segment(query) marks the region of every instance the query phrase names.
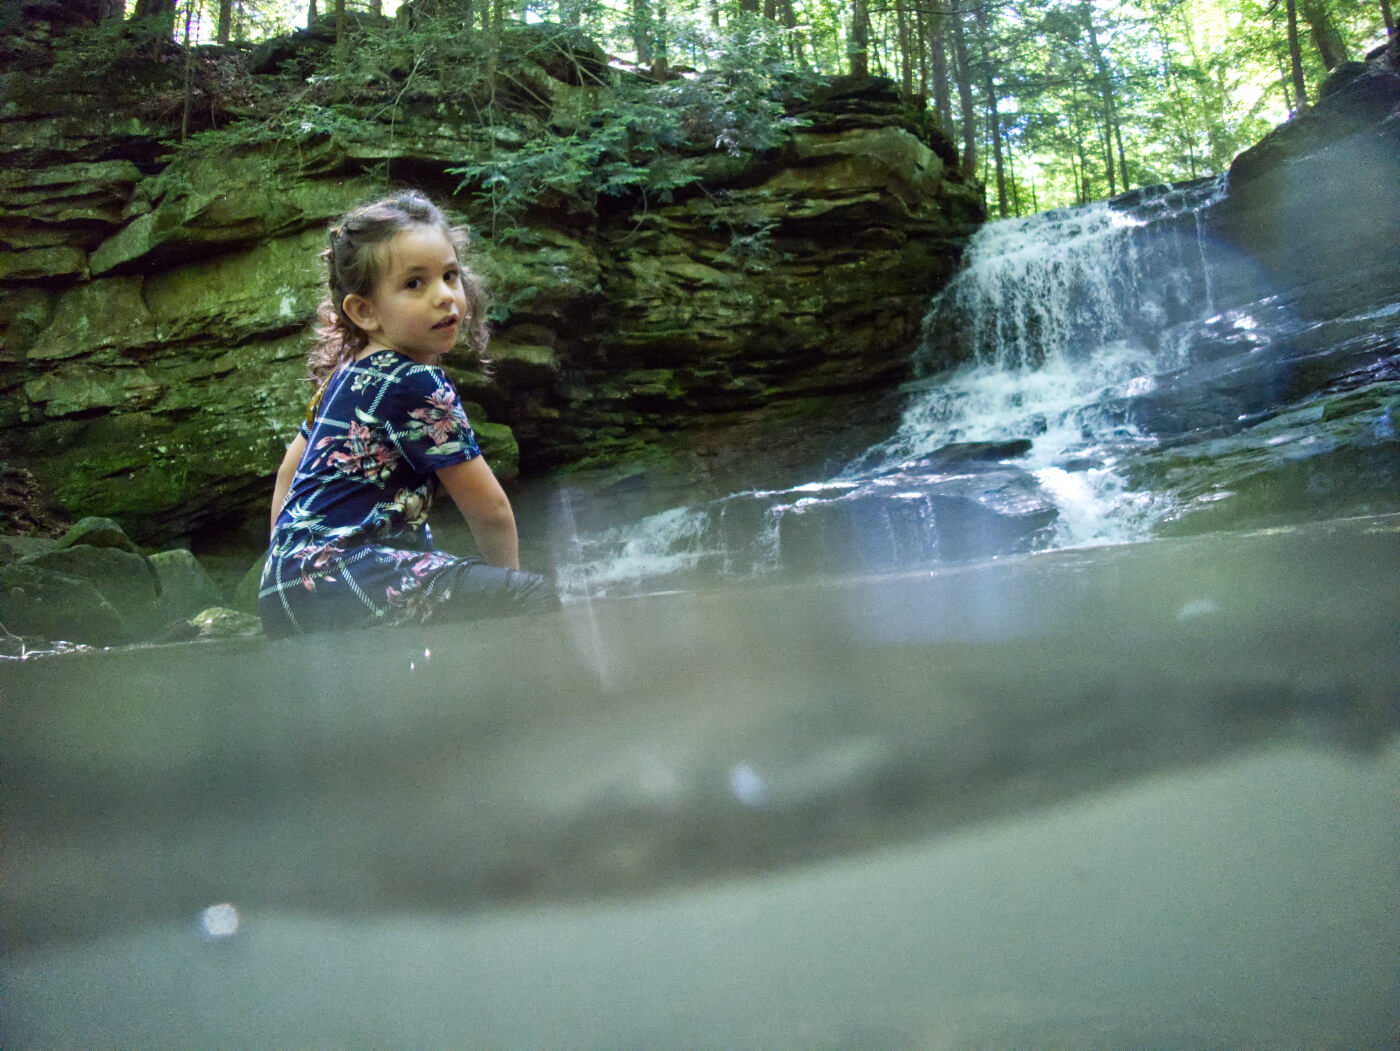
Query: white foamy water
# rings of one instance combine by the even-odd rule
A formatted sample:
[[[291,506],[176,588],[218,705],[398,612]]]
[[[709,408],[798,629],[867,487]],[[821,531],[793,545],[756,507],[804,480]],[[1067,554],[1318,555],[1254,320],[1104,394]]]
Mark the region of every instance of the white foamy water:
[[[661,579],[696,570],[706,559],[723,558],[723,552],[714,533],[711,515],[704,509],[684,507],[665,511],[634,523],[623,524],[587,537],[576,537],[580,560],[558,567],[558,584],[566,597],[607,595],[612,589],[646,579]]]
[[[895,434],[860,458],[847,473],[893,468],[955,443],[1031,440],[1030,454],[1018,460],[1055,499],[1060,512],[1055,542],[1065,546],[1141,539],[1167,508],[1147,493],[1131,493],[1117,467],[1124,453],[1147,439],[1111,408],[1116,399],[1152,390],[1156,376],[1184,364],[1184,348],[1166,333],[1172,324],[1210,312],[1209,255],[1195,217],[1190,238],[1149,230],[1144,220],[1100,202],[1086,207],[987,224],[971,240],[962,271],[931,305],[917,362],[926,371],[951,355],[968,357],[967,363],[941,375],[913,397]],[[1205,195],[1176,193],[1151,201],[1151,219],[1168,219],[1217,200],[1224,184],[1218,180]]]

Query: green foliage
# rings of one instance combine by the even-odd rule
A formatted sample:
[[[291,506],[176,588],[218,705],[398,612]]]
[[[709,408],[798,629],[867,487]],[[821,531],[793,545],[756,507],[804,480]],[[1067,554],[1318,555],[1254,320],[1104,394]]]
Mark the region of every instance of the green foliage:
[[[780,93],[793,93],[799,77],[774,55],[770,39],[760,32],[744,30],[718,39],[718,67],[704,74],[653,85],[637,78],[616,81],[587,124],[566,134],[541,134],[513,150],[501,149],[483,161],[447,169],[461,178],[457,190],[470,189],[487,208],[493,240],[519,239],[525,214],[537,210],[596,209],[599,199],[635,195],[668,202],[676,191],[697,182],[700,176],[686,158],[720,149],[733,155],[773,148],[801,121],[787,115]]]
[[[777,251],[773,244],[773,233],[780,225],[779,220],[769,218],[746,224],[731,223],[727,225],[730,232],[730,244],[716,259],[747,273],[758,273],[769,270],[774,264],[789,259],[788,255]],[[717,220],[711,226],[717,228],[722,224]]]
[[[54,40],[52,75],[61,82],[100,85],[114,77],[129,77],[139,74],[149,77],[151,70],[150,58],[174,46],[171,38],[172,20],[167,17],[125,20],[109,18],[94,25],[76,27]]]
[[[648,98],[645,92],[634,90],[619,93],[614,101],[600,108],[588,126],[567,135],[545,134],[530,140],[518,149],[501,153],[482,162],[448,169],[448,173],[462,177],[457,190],[472,188],[487,207],[491,218],[491,238],[506,240],[527,211],[540,207],[566,210],[576,206],[595,207],[598,195],[616,197],[638,190],[668,199],[672,191],[694,182],[697,176],[684,170],[671,150],[680,143],[676,114]]]

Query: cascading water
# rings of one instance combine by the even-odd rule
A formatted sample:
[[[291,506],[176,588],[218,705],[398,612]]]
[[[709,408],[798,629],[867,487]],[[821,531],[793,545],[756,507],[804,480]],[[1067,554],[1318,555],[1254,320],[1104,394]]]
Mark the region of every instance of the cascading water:
[[[1179,442],[1232,434],[1274,416],[1297,399],[1375,368],[1384,341],[1375,310],[1317,322],[1302,321],[1290,298],[1254,265],[1210,236],[1212,217],[1226,190],[1224,178],[1133,192],[1108,202],[988,224],[972,239],[961,272],[931,303],[904,413],[896,431],[833,476],[785,490],[741,492],[578,537],[561,569],[565,594],[634,592],[784,572],[881,572],[1023,551],[1147,539],[1164,517],[1181,511],[1178,493],[1143,483],[1143,456]]]
[[[1156,376],[1187,364],[1187,349],[1181,334],[1213,311],[1211,277],[1214,250],[1202,231],[1201,214],[1222,199],[1223,177],[1182,187],[986,225],[971,241],[963,270],[932,303],[915,366],[924,374],[950,360],[964,364],[918,383],[896,434],[861,457],[846,474],[895,469],[957,443],[1031,442],[1019,462],[1053,498],[1058,512],[1053,542],[1062,545],[1130,540],[1143,536],[1162,509],[1150,493],[1129,493],[1116,467],[1121,457],[1147,438],[1123,416],[1118,400],[1150,390]]]

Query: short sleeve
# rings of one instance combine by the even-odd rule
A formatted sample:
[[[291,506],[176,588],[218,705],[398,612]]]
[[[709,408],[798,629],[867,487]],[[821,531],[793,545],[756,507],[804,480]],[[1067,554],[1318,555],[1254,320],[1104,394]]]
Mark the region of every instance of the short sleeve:
[[[430,474],[446,466],[471,460],[481,455],[474,433],[469,424],[456,389],[441,369],[420,364],[400,374],[388,399],[390,411],[383,414],[390,423],[393,440],[408,464],[419,474]]]

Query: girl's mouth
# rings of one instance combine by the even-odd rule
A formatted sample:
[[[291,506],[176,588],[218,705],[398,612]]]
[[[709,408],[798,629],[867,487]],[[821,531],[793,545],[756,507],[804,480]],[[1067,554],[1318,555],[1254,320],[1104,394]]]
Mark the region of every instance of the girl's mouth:
[[[450,315],[433,326],[434,329],[442,329],[456,326],[458,320],[456,315]]]

